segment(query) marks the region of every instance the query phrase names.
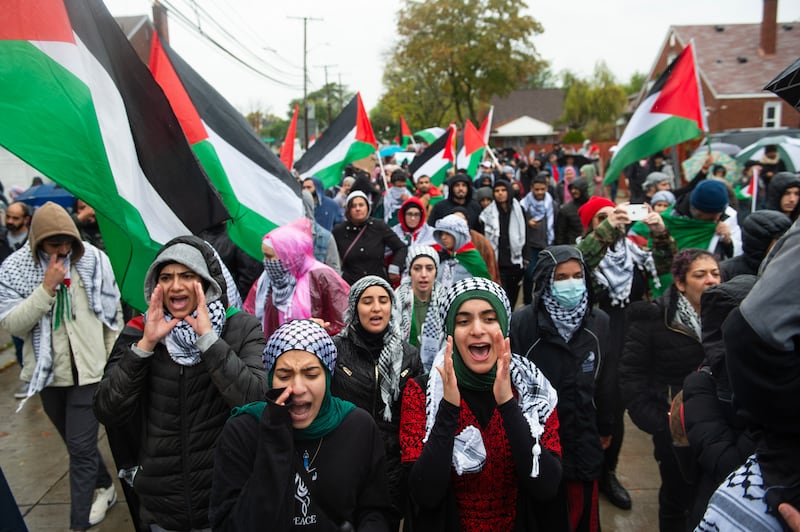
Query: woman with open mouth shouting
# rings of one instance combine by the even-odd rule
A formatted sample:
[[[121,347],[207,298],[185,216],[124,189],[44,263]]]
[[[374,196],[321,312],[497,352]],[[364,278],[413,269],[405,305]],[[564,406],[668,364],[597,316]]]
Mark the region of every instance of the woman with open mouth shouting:
[[[366,276],[354,283],[349,294],[349,306],[345,318],[347,325],[333,340],[340,355],[332,382],[332,393],[337,397],[350,401],[369,412],[377,423],[384,441],[387,460],[389,494],[396,511],[391,522],[391,530],[398,530],[407,497],[407,484],[400,461],[399,431],[401,396],[405,383],[422,373],[422,366],[417,349],[404,340],[400,329],[395,294],[388,282],[377,276]]]
[[[270,387],[265,400],[235,408],[223,431],[217,446],[209,517],[214,530],[269,530],[273,531],[304,530],[332,530],[387,531],[390,506],[387,489],[385,456],[378,428],[368,414],[351,403],[331,395],[330,383],[337,357],[336,347],[324,328],[313,320],[295,320],[282,325],[271,335],[264,350],[264,361]]]
[[[567,530],[566,513],[551,513],[547,503],[554,498],[561,479],[560,448],[555,390],[532,362],[511,352],[508,338],[510,314],[510,304],[502,287],[487,279],[473,278],[459,281],[454,284],[441,308],[447,343],[434,360],[434,372],[409,382],[404,391],[400,433],[402,460],[409,469],[411,509],[407,517],[415,531],[422,530]]]

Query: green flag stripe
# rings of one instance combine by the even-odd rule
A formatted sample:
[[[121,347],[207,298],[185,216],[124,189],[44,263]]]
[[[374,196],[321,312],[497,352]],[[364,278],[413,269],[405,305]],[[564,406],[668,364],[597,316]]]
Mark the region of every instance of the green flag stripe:
[[[260,261],[263,257],[261,242],[265,234],[278,226],[274,223],[242,204],[238,199],[232,188],[225,170],[220,161],[214,146],[207,140],[195,143],[192,147],[200,162],[206,171],[211,181],[219,193],[233,220],[228,222],[228,234],[234,242],[251,256]]]
[[[627,143],[617,152],[610,165],[604,180],[604,184],[609,184],[616,181],[623,169],[630,164],[651,155],[664,148],[690,140],[702,134],[694,121],[678,117],[670,117],[652,128],[647,130]]]
[[[0,119],[5,127],[0,128],[0,144],[39,171],[58,182],[72,193],[96,208],[101,227],[117,226],[119,238],[104,239],[118,280],[125,274],[125,265],[141,262],[149,264],[160,246],[152,237],[141,213],[139,201],[123,198],[118,190],[113,171],[114,167],[128,164],[126,175],[132,174],[131,168],[139,169],[134,145],[128,131],[118,125],[128,123],[122,102],[113,84],[101,66],[92,61],[93,57],[84,50],[84,57],[75,45],[67,43],[39,43],[38,47],[24,41],[2,41],[0,45],[0,90],[6,103],[0,107]],[[159,239],[167,239],[177,228],[189,232],[165,205],[157,217],[163,227],[156,227]],[[142,290],[145,267],[131,283],[121,284],[123,296],[136,307],[143,308],[144,300]],[[100,86],[93,94],[84,82],[50,56],[60,58],[68,67],[77,65]],[[152,202],[141,211],[156,211],[154,203],[164,203],[151,188]],[[147,251],[134,256],[131,251],[133,240],[141,244],[136,247]],[[114,141],[109,144],[118,149],[116,153],[107,153],[105,136]],[[58,142],[43,142],[43,136],[57,134]],[[98,122],[98,107],[109,114]],[[41,124],[47,124],[48,130],[42,131]],[[130,146],[131,154],[122,153]]]

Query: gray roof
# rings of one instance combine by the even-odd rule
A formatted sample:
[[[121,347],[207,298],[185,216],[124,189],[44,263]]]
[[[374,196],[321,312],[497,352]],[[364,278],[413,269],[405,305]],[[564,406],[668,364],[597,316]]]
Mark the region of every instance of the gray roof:
[[[670,31],[674,32],[683,47],[694,39],[696,56],[700,72],[714,93],[721,96],[726,95],[761,94],[764,86],[796,59],[800,53],[800,23],[777,22],[776,54],[765,56],[759,55],[761,24],[732,24],[672,26]]]
[[[506,97],[502,98],[496,96],[490,101],[494,108],[492,129],[522,116],[529,116],[547,124],[552,124],[562,115],[565,93],[564,89],[549,88],[547,89],[523,89],[515,90]]]

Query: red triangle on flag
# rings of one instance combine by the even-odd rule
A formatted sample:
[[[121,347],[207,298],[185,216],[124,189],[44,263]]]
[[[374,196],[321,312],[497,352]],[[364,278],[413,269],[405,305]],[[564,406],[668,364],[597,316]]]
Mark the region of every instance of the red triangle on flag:
[[[449,128],[448,137],[446,145],[444,150],[443,157],[445,160],[449,160],[450,162],[455,163],[456,159],[456,146],[457,130],[455,125],[451,124]]]
[[[464,129],[464,145],[465,155],[468,157],[480,149],[484,147],[483,138],[480,133],[475,127],[469,119],[466,122]]]
[[[3,7],[3,21],[0,25],[0,40],[39,41],[50,41],[75,43],[71,25],[63,0],[24,0],[10,3],[15,5],[8,5],[7,1]]]
[[[153,32],[149,63],[149,69],[166,96],[173,110],[190,145],[209,138],[199,114],[163,48],[157,33]]]
[[[699,129],[704,130],[697,73],[692,50],[690,43],[672,65],[672,70],[670,74],[652,107],[651,112],[668,114],[688,119],[696,122]]]
[[[478,131],[479,131],[484,144],[488,144],[490,135],[490,132],[493,115],[493,105],[484,119]]]
[[[362,142],[370,144],[377,149],[377,142],[368,115],[365,110],[360,94],[359,92],[357,95],[357,107],[356,130],[356,140]]]
[[[295,105],[293,116],[288,129],[282,146],[280,152],[280,158],[286,167],[291,171],[294,160],[294,148],[298,115],[298,105]]]
[[[411,137],[412,135],[411,131],[403,116],[401,114],[400,118],[401,130],[401,137]]]

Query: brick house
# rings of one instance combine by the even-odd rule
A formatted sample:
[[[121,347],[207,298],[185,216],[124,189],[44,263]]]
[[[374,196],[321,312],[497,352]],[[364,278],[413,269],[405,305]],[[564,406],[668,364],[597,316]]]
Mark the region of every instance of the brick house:
[[[691,25],[671,26],[647,78],[649,86],[690,41],[694,40],[695,51],[710,133],[737,128],[800,127],[800,115],[788,103],[762,88],[795,60],[800,52],[800,23],[777,23],[777,0],[763,0],[763,17],[761,23],[745,24]]]

